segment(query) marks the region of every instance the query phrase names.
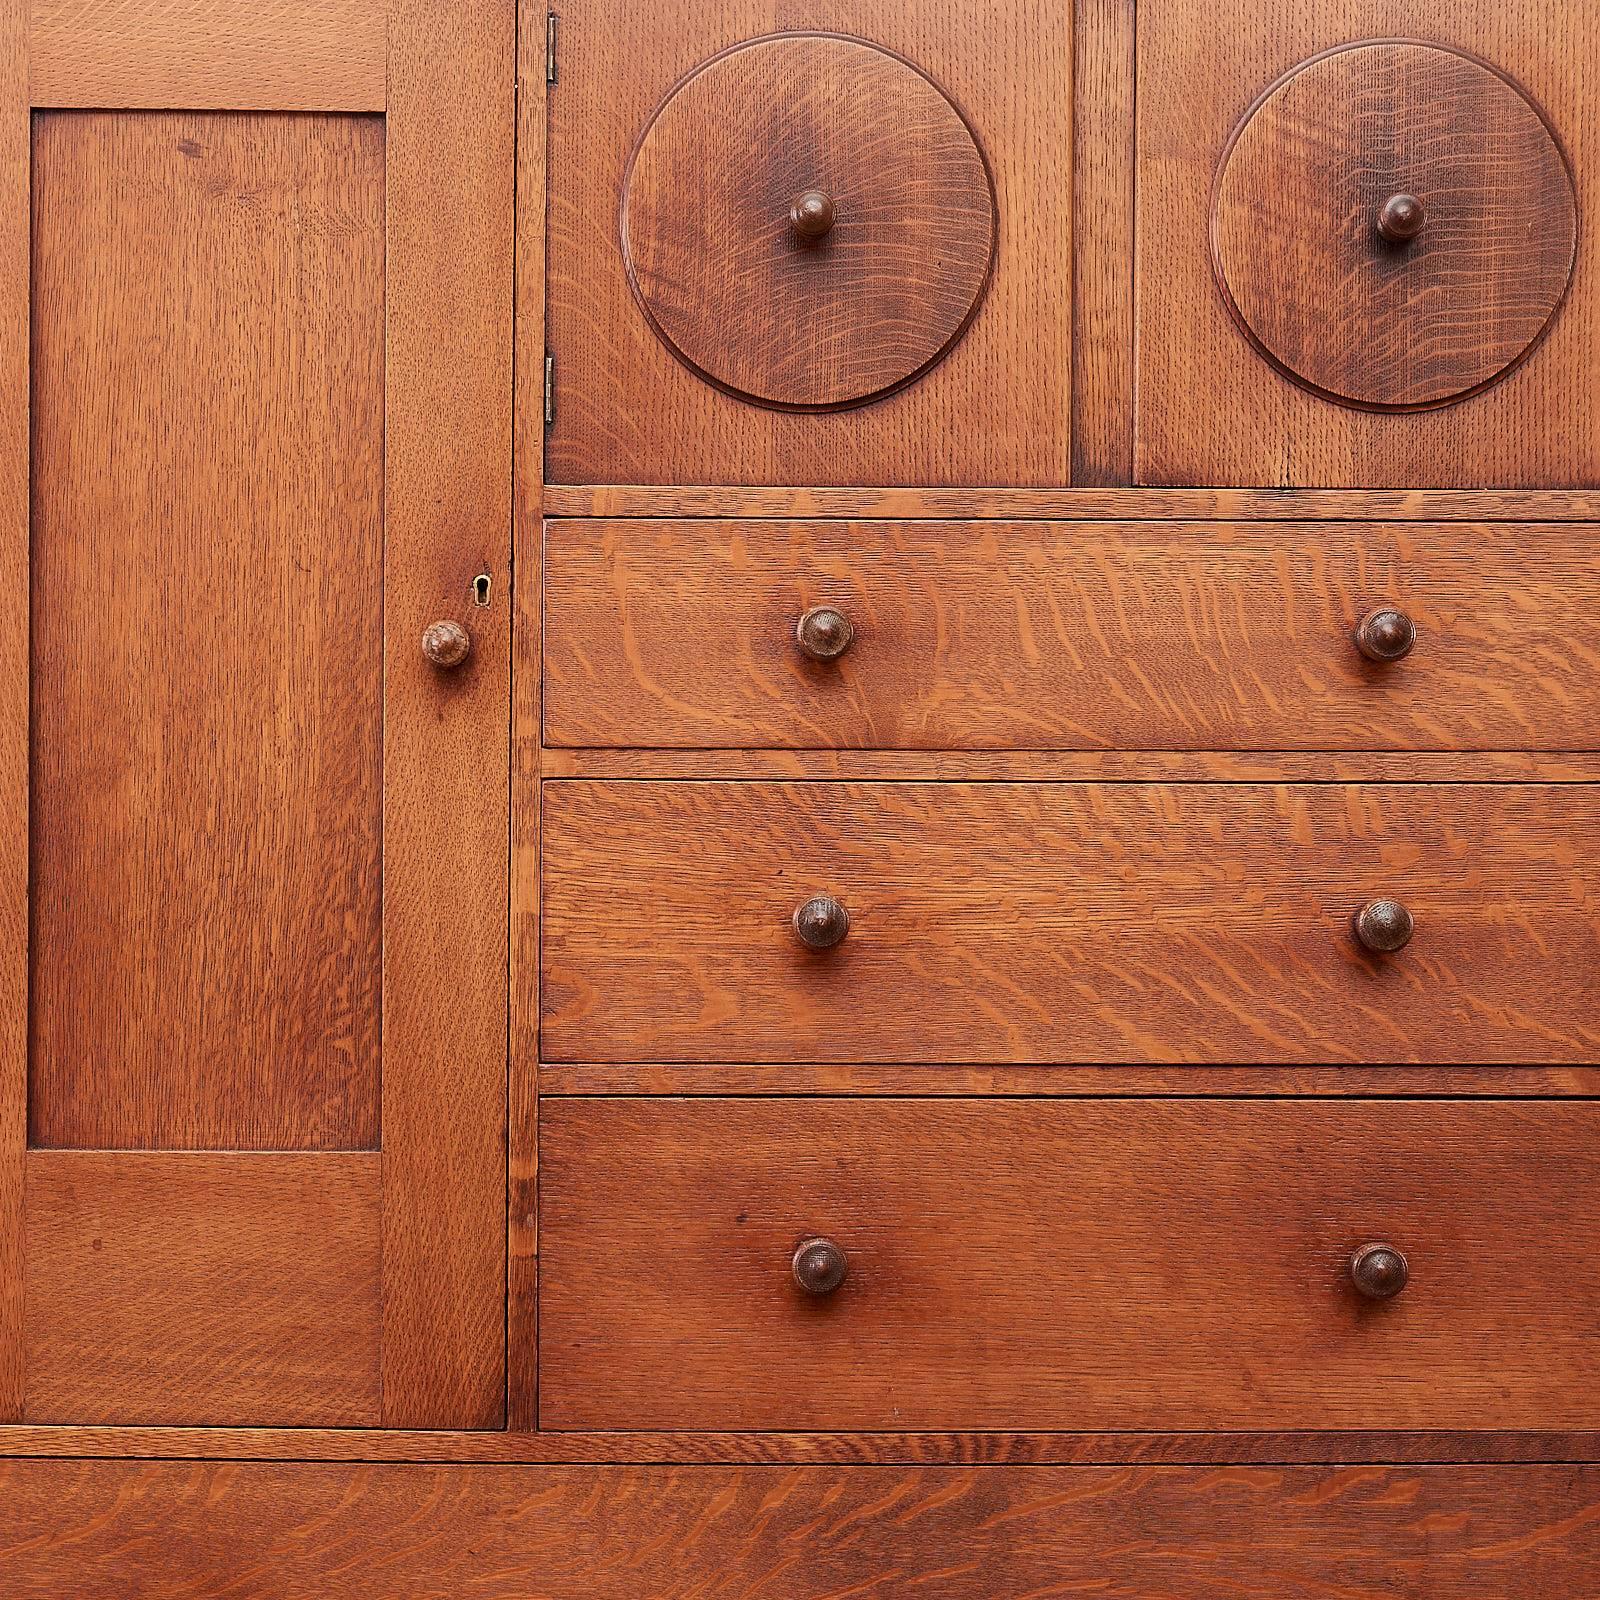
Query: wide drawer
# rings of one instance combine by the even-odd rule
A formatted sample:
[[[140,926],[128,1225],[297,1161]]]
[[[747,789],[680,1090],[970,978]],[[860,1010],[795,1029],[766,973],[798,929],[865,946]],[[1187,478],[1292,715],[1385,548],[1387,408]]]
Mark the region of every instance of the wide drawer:
[[[1600,1587],[1600,1468],[1575,1466],[1138,1468],[694,1465],[689,1467],[294,1464],[19,1460],[0,1464],[6,1519],[6,1600],[198,1600],[390,1600],[451,1595],[483,1600],[901,1600],[993,1600],[1068,1595],[1204,1600],[1228,1597],[1425,1596],[1431,1600],[1576,1600]]]
[[[1591,1428],[1600,1424],[1600,1106],[1439,1101],[808,1100],[553,1100],[541,1108],[540,1417],[553,1428],[1169,1430]],[[1367,1299],[1352,1282],[1352,1254],[1380,1242],[1405,1256],[1411,1281],[1389,1300]],[[791,1263],[798,1244],[822,1237],[843,1251],[847,1276],[831,1294],[803,1293]]]
[[[544,706],[547,742],[560,746],[1002,749],[1583,749],[1600,725],[1600,545],[1585,528],[1534,524],[889,522],[708,520],[556,520],[546,525]],[[1416,641],[1402,659],[1364,657],[1356,636],[1368,615],[1396,607],[1412,622]],[[842,656],[813,660],[797,635],[801,618],[830,608],[854,633]],[[825,653],[843,637],[812,625],[807,643]],[[1368,647],[1403,648],[1404,628],[1383,639],[1363,633]]]
[[[1600,797],[1592,787],[1006,783],[749,783],[556,781],[543,786],[543,1054],[556,1061],[1118,1062],[1513,1062],[1594,1060],[1600,1053],[1600,905],[1594,888]],[[1411,913],[1415,934],[1402,950],[1375,955],[1356,940],[1352,919],[1380,900],[1396,900]],[[792,922],[798,907],[831,896],[850,919],[843,942],[821,952],[801,944]]]

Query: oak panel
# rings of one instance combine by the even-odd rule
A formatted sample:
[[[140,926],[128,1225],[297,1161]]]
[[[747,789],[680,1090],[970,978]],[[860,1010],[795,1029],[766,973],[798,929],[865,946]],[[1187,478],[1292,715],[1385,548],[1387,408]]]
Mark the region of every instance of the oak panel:
[[[762,1100],[549,1100],[542,1109],[541,1418],[547,1427],[1144,1429],[1593,1427],[1600,1418],[1600,1360],[1591,1333],[1600,1284],[1600,1107],[1584,1102],[1062,1100],[1038,1101],[815,1099],[801,1107]],[[1350,1253],[1375,1238],[1395,1243],[1411,1261],[1411,1284],[1392,1301],[1366,1301],[1349,1284]],[[798,1291],[789,1264],[798,1240],[834,1238],[849,1255],[845,1284],[826,1298]]]
[[[1600,543],[1562,524],[1070,523],[554,520],[546,528],[545,739],[554,746],[978,749],[1584,749],[1596,743],[1600,706],[1590,689],[1600,665]],[[1375,666],[1351,642],[1356,623],[1377,605],[1400,605],[1415,621],[1420,641],[1404,662]],[[833,663],[811,662],[795,644],[796,619],[820,604],[841,609],[856,630],[849,652]]]
[[[122,1600],[130,1591],[152,1600],[227,1593],[231,1600],[376,1600],[396,1594],[472,1594],[488,1600],[640,1600],[732,1600],[763,1591],[804,1600],[877,1592],[956,1600],[1078,1591],[1192,1600],[1336,1592],[1359,1600],[1426,1587],[1431,1600],[1522,1600],[1590,1592],[1600,1569],[1600,1471],[1566,1468],[1161,1469],[716,1467],[502,1468],[14,1462],[0,1470],[10,1529],[0,1546],[16,1600]]]
[[[374,1154],[263,1154],[32,1151],[27,1158],[26,1419],[35,1422],[160,1424],[372,1426],[379,1420],[380,1158]]]
[[[376,1144],[379,1114],[383,492],[384,128],[375,118],[316,116],[52,113],[35,118],[34,181],[31,1141],[42,1146],[153,1148],[363,1148]]]
[[[386,0],[202,0],[31,0],[30,35],[32,104],[44,107],[382,111],[386,100]]]
[[[555,1061],[1153,1062],[1583,1062],[1600,1048],[1592,996],[1600,982],[1600,918],[1589,870],[1600,820],[1600,793],[1588,786],[1159,785],[554,782],[544,786],[544,1056]],[[1416,916],[1416,938],[1395,957],[1369,957],[1352,940],[1350,920],[1367,899],[1398,895]],[[828,953],[806,951],[789,926],[795,906],[816,893],[841,898],[852,917],[848,938]]]

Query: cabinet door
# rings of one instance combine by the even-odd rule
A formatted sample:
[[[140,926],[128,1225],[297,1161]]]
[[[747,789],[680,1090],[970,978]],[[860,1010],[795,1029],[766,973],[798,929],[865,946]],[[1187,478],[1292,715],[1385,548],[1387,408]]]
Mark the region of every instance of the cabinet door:
[[[513,6],[506,0],[303,0],[253,8],[205,0],[40,0],[6,10],[0,52],[0,373],[0,797],[0,1421],[489,1427],[503,1416],[503,1299]]]

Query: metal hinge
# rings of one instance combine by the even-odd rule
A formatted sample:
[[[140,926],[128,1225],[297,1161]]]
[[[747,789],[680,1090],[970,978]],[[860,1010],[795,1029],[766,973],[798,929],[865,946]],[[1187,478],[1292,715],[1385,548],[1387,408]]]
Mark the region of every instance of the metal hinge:
[[[553,423],[555,414],[554,369],[554,356],[547,352],[545,356],[544,379],[544,421],[547,426]]]
[[[549,86],[557,83],[557,51],[558,15],[550,11],[547,15],[546,50],[546,81]]]

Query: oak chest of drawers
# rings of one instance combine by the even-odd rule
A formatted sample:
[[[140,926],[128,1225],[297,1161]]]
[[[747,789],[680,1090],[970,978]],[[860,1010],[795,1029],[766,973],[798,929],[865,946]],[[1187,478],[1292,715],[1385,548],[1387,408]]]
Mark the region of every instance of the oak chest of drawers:
[[[0,1595],[42,1596],[947,1597],[1389,1594],[1499,1600],[1600,1592],[1600,552],[1597,13],[1551,0],[1198,4],[1198,0],[810,0],[805,4],[340,0],[334,5],[32,0],[3,14],[0,567],[0,913]]]

